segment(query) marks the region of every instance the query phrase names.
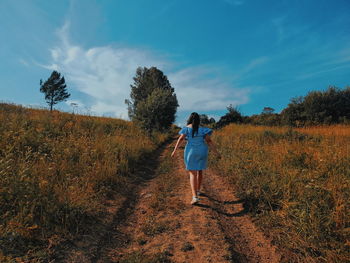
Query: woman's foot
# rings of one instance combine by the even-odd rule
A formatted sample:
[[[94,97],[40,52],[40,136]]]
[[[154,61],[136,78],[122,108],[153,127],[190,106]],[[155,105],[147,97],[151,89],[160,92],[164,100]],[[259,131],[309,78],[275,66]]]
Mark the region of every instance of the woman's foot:
[[[192,198],[191,204],[193,205],[199,202],[199,198],[195,196]]]

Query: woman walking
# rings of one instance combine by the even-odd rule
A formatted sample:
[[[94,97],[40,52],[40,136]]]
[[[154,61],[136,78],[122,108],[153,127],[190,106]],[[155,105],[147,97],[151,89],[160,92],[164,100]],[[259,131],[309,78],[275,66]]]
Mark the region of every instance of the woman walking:
[[[213,150],[217,153],[216,147],[211,140],[210,137],[213,131],[209,128],[199,126],[200,124],[200,118],[197,112],[192,112],[187,122],[187,126],[182,128],[179,132],[180,136],[171,155],[173,157],[180,143],[185,139],[187,139],[187,142],[184,153],[184,161],[186,168],[189,172],[190,178],[190,182],[192,193],[192,199],[191,204],[196,204],[199,200],[200,191],[203,175],[203,170],[207,168],[208,150],[208,145],[212,146]]]

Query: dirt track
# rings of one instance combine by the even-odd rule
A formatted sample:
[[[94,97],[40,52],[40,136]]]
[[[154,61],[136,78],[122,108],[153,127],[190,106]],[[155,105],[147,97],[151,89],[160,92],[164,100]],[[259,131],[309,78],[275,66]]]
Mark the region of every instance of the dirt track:
[[[148,257],[154,260],[158,257],[160,261],[151,262],[180,262],[199,263],[212,262],[216,263],[223,262],[245,262],[268,263],[279,262],[280,257],[273,246],[255,226],[243,207],[243,202],[235,197],[233,190],[219,175],[210,169],[205,171],[203,182],[203,195],[199,204],[195,206],[190,205],[191,195],[188,177],[182,159],[183,153],[181,148],[172,161],[174,166],[171,172],[151,179],[138,191],[134,202],[130,202],[127,215],[117,220],[112,220],[110,225],[95,246],[94,251],[84,255],[84,251],[69,257],[68,262],[138,262]],[[165,148],[160,155],[159,163],[168,158],[174,145],[174,141]],[[119,212],[111,210],[111,214]]]

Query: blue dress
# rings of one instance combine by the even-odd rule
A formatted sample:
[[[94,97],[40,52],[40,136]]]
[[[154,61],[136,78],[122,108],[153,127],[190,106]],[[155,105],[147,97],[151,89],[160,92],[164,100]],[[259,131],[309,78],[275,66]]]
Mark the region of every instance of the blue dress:
[[[209,128],[203,127],[198,127],[198,133],[195,133],[193,138],[192,135],[192,128],[188,127],[183,127],[179,132],[179,134],[186,134],[187,143],[185,147],[184,156],[184,162],[187,170],[202,170],[207,168],[208,150],[208,146],[206,143],[204,138],[206,134],[211,135],[213,131]]]

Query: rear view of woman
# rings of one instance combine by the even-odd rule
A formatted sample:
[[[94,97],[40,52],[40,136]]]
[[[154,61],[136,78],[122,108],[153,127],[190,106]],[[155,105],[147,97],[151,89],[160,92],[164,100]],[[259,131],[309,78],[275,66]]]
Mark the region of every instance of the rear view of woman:
[[[208,145],[213,146],[213,150],[217,152],[215,147],[210,138],[211,133],[212,135],[212,130],[208,128],[199,126],[200,124],[200,118],[197,112],[192,112],[187,122],[187,126],[182,128],[179,132],[180,136],[171,155],[173,157],[180,143],[186,138],[187,142],[184,153],[184,161],[186,168],[189,172],[190,176],[190,181],[192,193],[192,199],[191,204],[194,204],[198,202],[203,175],[203,170],[207,168],[208,150]]]

